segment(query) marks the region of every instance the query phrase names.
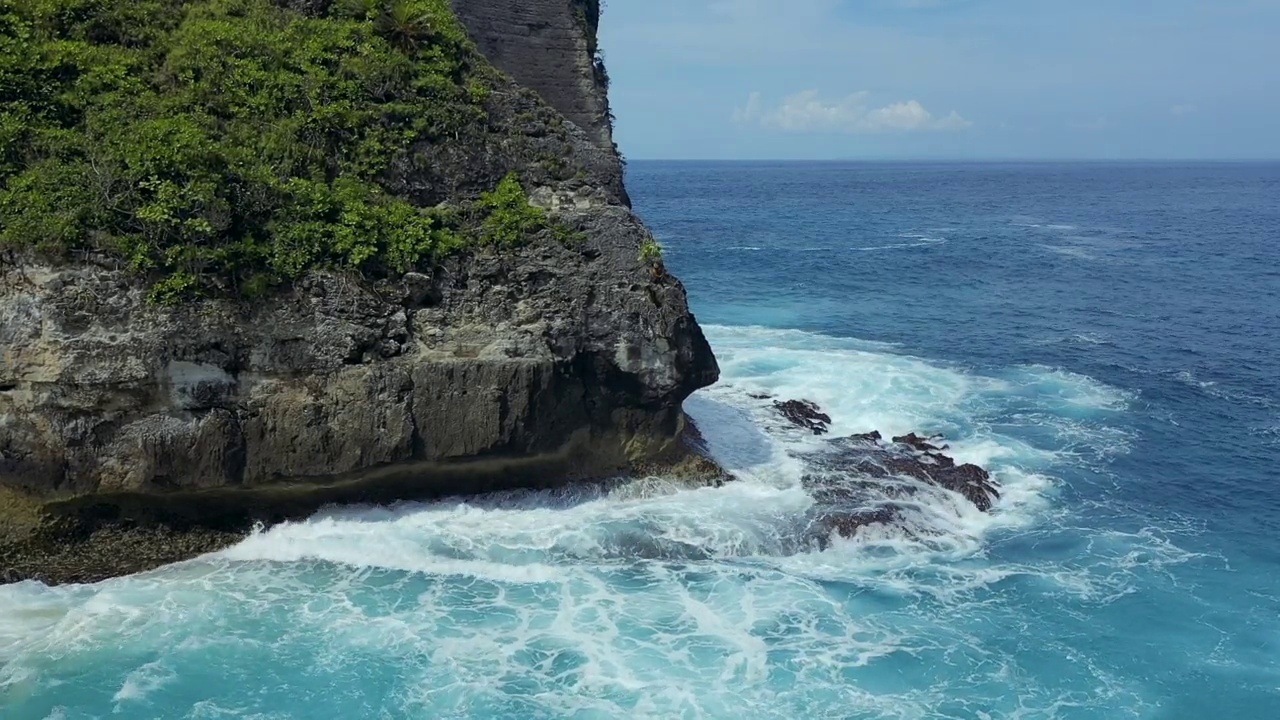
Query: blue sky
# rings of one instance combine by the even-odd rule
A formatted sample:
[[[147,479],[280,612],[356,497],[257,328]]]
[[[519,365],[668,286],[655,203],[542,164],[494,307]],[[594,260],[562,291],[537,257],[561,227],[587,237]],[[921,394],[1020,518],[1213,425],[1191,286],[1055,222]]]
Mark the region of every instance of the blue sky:
[[[613,81],[612,98],[620,147],[631,158],[698,158],[702,159],[975,158],[1280,158],[1280,0],[606,0],[600,39]]]

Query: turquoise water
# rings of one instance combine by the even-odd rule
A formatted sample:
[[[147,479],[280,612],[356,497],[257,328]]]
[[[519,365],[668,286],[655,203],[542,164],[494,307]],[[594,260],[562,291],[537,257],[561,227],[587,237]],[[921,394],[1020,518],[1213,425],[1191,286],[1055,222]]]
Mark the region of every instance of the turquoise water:
[[[1280,437],[1280,165],[860,165],[633,163],[628,183],[640,212],[660,236],[724,367],[724,381],[688,402],[716,454],[741,480],[721,489],[681,490],[659,478],[618,486],[337,512],[263,532],[225,552],[147,574],[93,585],[51,588],[29,583],[0,588],[0,718],[1138,718],[1276,718],[1280,705],[1280,487],[1273,461]],[[993,513],[983,514],[943,491],[923,492],[898,526],[873,526],[824,550],[796,544],[792,526],[812,502],[798,482],[806,467],[797,454],[821,441],[788,431],[751,393],[815,399],[832,414],[836,432],[945,432],[958,458],[990,467],[1005,491]]]

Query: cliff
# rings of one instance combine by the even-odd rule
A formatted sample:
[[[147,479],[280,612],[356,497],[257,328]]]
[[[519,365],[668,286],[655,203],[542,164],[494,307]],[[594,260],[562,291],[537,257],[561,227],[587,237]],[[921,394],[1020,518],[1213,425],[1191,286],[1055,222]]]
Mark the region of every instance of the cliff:
[[[496,211],[475,225],[476,241],[399,271],[318,262],[253,297],[221,290],[216,277],[197,297],[157,303],[155,279],[95,246],[57,255],[11,246],[0,261],[0,567],[1,579],[90,580],[174,560],[230,542],[254,523],[296,518],[331,502],[381,502],[606,477],[643,465],[683,461],[681,403],[690,393],[715,381],[719,370],[678,283],[646,249],[653,239],[630,209],[610,131],[606,94],[594,44],[599,5],[583,0],[453,0],[457,13],[478,48],[516,80],[473,58],[473,75],[489,85],[475,96],[479,121],[456,127],[447,139],[419,137],[377,178],[383,189],[423,210],[484,207],[504,177],[516,177],[546,221],[508,227]],[[292,12],[321,17],[330,5],[322,0],[279,0]],[[523,236],[501,243],[481,239],[513,227]]]
[[[580,127],[600,147],[613,151],[612,124],[607,95],[608,78],[597,41],[601,0],[452,0],[453,7],[484,55],[495,65],[525,87],[532,89],[566,118]]]

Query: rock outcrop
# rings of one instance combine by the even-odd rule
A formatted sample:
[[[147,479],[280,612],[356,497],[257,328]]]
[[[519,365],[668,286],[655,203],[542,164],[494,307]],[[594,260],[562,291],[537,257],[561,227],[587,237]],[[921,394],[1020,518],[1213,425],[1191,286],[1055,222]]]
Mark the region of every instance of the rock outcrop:
[[[832,483],[830,472],[859,481],[866,479],[876,480],[893,477],[910,478],[954,492],[962,496],[980,510],[989,511],[1000,495],[997,487],[986,470],[971,464],[958,464],[950,457],[935,451],[923,451],[895,437],[893,444],[881,443],[873,434],[832,439],[825,454],[810,456],[815,471],[804,479],[806,485],[820,501],[827,495],[848,495],[854,488],[848,483]],[[902,490],[908,495],[912,489],[908,486]]]
[[[566,118],[585,131],[594,143],[603,148],[613,150],[612,125],[607,93],[608,77],[596,42],[600,13],[600,0],[451,0],[455,11],[484,55],[523,86],[532,89]]]
[[[999,487],[985,469],[972,464],[958,464],[944,452],[949,446],[933,444],[942,441],[941,436],[922,437],[914,433],[895,437],[887,444],[879,431],[827,439],[820,448],[803,454],[808,471],[801,481],[815,501],[807,519],[807,538],[823,544],[833,534],[852,538],[862,527],[874,524],[895,524],[902,520],[902,505],[921,489],[920,483],[941,488],[959,495],[983,512],[990,511],[1000,496]],[[773,401],[773,408],[791,424],[817,435],[829,433],[831,418],[810,400]],[[773,399],[767,395],[756,399]]]
[[[817,435],[828,434],[831,417],[825,413],[812,401],[802,400],[790,400],[783,402],[775,402],[774,406],[788,421],[797,426],[808,430]]]
[[[523,247],[482,250],[451,258],[428,273],[378,280],[322,271],[258,301],[211,298],[173,308],[151,304],[136,277],[104,258],[84,257],[60,264],[19,257],[0,258],[0,576],[82,580],[136,570],[225,544],[253,523],[295,518],[329,502],[374,502],[560,483],[686,460],[681,403],[690,393],[717,380],[719,368],[676,279],[639,255],[650,235],[628,206],[594,49],[598,6],[581,0],[455,0],[461,18],[498,66],[525,80],[572,123],[516,83],[487,101],[491,124],[460,144],[421,147],[415,166],[398,168],[390,184],[422,205],[484,192],[510,171],[519,171],[532,199],[582,236],[574,241],[539,236]],[[89,568],[68,557],[124,556]]]

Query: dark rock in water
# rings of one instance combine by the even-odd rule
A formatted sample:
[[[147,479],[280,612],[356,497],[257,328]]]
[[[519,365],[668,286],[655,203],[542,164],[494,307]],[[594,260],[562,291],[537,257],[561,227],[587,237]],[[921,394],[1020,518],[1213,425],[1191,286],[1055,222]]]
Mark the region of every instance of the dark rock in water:
[[[973,464],[965,464],[950,469],[939,484],[963,495],[977,506],[980,510],[989,511],[995,500],[1000,497],[999,491],[986,470]]]
[[[814,497],[815,505],[808,518],[809,533],[816,533],[820,542],[832,532],[848,536],[867,525],[876,523],[891,524],[901,520],[903,509],[892,501],[908,499],[920,490],[919,485],[908,482],[893,482],[895,478],[916,480],[960,494],[982,511],[989,511],[1000,496],[997,486],[986,470],[971,464],[957,465],[953,458],[942,453],[948,448],[941,435],[921,436],[915,433],[893,437],[891,443],[884,443],[881,432],[873,431],[832,440],[824,450],[803,455],[813,469],[801,479],[804,487]],[[790,423],[819,435],[827,433],[832,420],[817,404],[806,400],[791,400],[783,402],[775,401],[774,406]]]
[[[988,511],[999,496],[999,491],[986,470],[971,464],[957,465],[953,459],[937,451],[921,450],[921,446],[936,447],[911,434],[918,442],[900,442],[901,438],[895,438],[895,445],[887,446],[858,436],[831,440],[835,451],[821,462],[828,467],[878,479],[896,476],[913,478],[961,494],[981,510]]]
[[[871,524],[892,524],[901,518],[901,509],[896,506],[883,506],[878,508],[849,513],[830,514],[826,516],[827,522],[842,535],[850,535],[859,528]]]
[[[749,397],[756,400],[769,400],[776,397],[768,393],[749,393],[748,396]]]
[[[891,444],[884,444],[881,432],[873,431],[832,440],[824,452],[806,454],[805,458],[815,469],[802,479],[805,487],[814,497],[826,522],[838,529],[855,528],[873,522],[890,521],[899,514],[897,510],[867,510],[868,503],[874,505],[871,490],[873,486],[883,498],[886,493],[904,498],[914,494],[918,487],[905,485],[887,490],[884,480],[894,478],[911,478],[961,494],[982,511],[989,511],[1000,495],[997,486],[986,470],[971,464],[957,465],[953,458],[942,453],[949,448],[941,435],[921,436],[915,433],[893,437]],[[828,432],[831,418],[814,403],[805,399],[773,403],[779,412],[795,425],[820,435]]]
[[[842,537],[852,538],[864,527],[875,524],[892,525],[901,521],[901,508],[891,505],[886,505],[871,509],[849,510],[829,510],[815,512],[809,526],[811,533],[808,539],[817,542],[819,546],[826,547],[833,533]]]
[[[919,481],[960,494],[982,511],[989,511],[1000,496],[997,486],[986,470],[971,464],[959,464],[941,451],[948,446],[935,444],[942,436],[922,437],[913,433],[893,438],[892,444],[882,443],[883,436],[875,431],[832,440],[823,451],[805,454],[804,458],[813,468],[801,480],[816,502],[809,514],[805,538],[824,546],[833,533],[850,538],[864,527],[874,524],[892,525],[902,522],[904,509],[897,501],[906,501],[922,489],[910,480]],[[812,403],[796,403],[808,416],[821,413]]]
[[[936,446],[930,443],[931,441],[943,439],[941,435],[936,435],[925,438],[918,436],[914,432],[904,436],[900,436],[892,438],[893,443],[907,445],[918,451],[925,452],[939,452],[949,449],[948,445]]]
[[[775,402],[774,406],[787,420],[800,427],[810,430],[816,435],[827,434],[831,420],[830,415],[824,414],[815,403],[805,400],[791,400],[783,402]]]

